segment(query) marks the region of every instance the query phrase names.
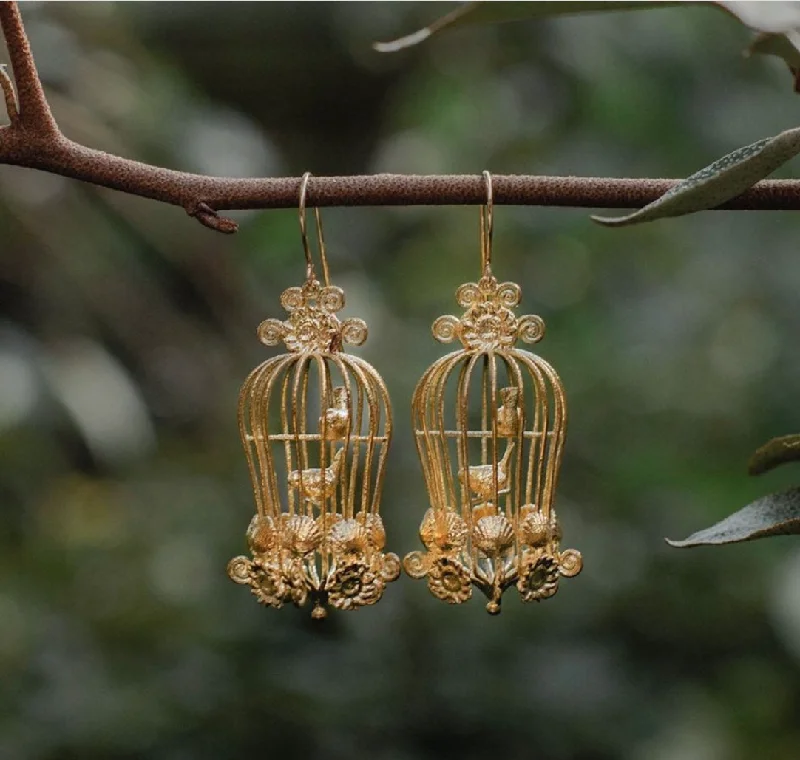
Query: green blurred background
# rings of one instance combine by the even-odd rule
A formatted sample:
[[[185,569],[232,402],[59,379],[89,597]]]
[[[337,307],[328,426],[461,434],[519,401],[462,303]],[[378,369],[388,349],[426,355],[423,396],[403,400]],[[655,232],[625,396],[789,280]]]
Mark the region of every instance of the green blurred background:
[[[265,610],[225,576],[226,561],[241,550],[254,503],[236,425],[237,388],[249,370],[268,355],[254,331],[266,316],[280,316],[278,294],[304,275],[295,211],[240,212],[241,232],[230,238],[208,231],[178,209],[29,170],[0,166],[0,759],[215,760],[244,757],[406,760],[449,757],[560,760],[796,760],[800,751],[800,545],[793,537],[718,549],[676,551],[663,543],[708,525],[763,494],[797,482],[792,466],[754,481],[744,474],[748,454],[769,437],[800,430],[800,263],[796,214],[715,212],[623,230],[599,229],[581,209],[497,208],[494,270],[523,286],[523,310],[544,316],[549,331],[539,350],[561,373],[570,400],[571,420],[558,503],[567,545],[582,550],[586,570],[545,604],[524,606],[512,590],[498,619],[488,617],[480,600],[454,609],[430,597],[423,582],[401,578],[375,607],[313,623],[307,609]],[[800,123],[800,101],[781,61],[740,55],[751,34],[716,10],[690,7],[463,29],[391,57],[372,52],[371,42],[404,34],[453,7],[451,3],[23,3],[23,15],[54,111],[66,135],[91,146],[172,168],[235,176],[478,172],[683,177],[728,151]],[[391,550],[418,549],[417,527],[427,501],[410,433],[409,400],[419,374],[443,349],[429,336],[432,319],[456,309],[453,290],[478,272],[477,208],[332,209],[324,212],[334,281],[347,290],[349,315],[367,319],[371,338],[359,352],[379,369],[390,388],[398,421],[383,504]]]

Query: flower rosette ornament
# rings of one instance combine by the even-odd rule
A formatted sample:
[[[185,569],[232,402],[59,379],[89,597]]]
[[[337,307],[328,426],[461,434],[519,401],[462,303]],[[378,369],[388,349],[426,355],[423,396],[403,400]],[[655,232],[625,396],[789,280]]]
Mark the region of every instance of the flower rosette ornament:
[[[370,568],[365,562],[355,561],[336,569],[331,575],[326,585],[329,604],[336,609],[349,610],[359,607],[375,604],[383,594],[385,585],[381,576]]]
[[[245,557],[239,556],[230,561],[228,565],[228,573],[232,580],[238,583],[249,586],[251,591],[260,603],[266,606],[280,609],[284,603],[292,599],[292,589],[278,565],[274,563],[257,558],[252,561]]]
[[[523,562],[517,582],[517,588],[523,601],[539,601],[550,597],[557,593],[560,573],[558,562],[552,557],[547,555],[529,557]]]
[[[442,556],[433,561],[427,573],[429,590],[437,598],[450,604],[459,604],[468,600],[472,594],[472,581],[470,573],[463,563],[450,557]]]

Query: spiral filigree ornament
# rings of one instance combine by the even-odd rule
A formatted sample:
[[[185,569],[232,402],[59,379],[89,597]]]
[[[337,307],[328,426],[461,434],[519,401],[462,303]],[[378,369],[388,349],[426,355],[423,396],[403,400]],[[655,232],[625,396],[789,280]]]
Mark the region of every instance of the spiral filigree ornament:
[[[420,579],[426,576],[435,557],[435,553],[429,552],[414,551],[407,554],[403,559],[402,566],[408,576],[414,579]]]
[[[262,322],[259,326],[257,332],[260,341],[266,345],[271,346],[277,345],[282,339],[285,332],[285,327],[283,322],[279,320],[270,318]]]
[[[402,566],[401,561],[398,555],[394,553],[387,553],[380,555],[374,555],[379,559],[373,564],[378,567],[382,578],[386,582],[391,582],[397,580],[400,575]]]
[[[343,309],[345,305],[345,295],[343,290],[338,287],[328,286],[319,290],[316,295],[319,306],[322,310],[330,313],[334,313]]]
[[[455,297],[459,306],[467,310],[481,301],[481,283],[470,282],[460,285],[456,291]],[[455,321],[460,321],[454,317]]]
[[[290,312],[303,308],[308,302],[308,297],[319,293],[320,286],[318,281],[313,280],[306,283],[301,287],[291,287],[284,290],[280,297],[280,302],[281,306],[285,311]]]
[[[519,339],[526,343],[535,343],[539,341],[544,337],[545,331],[545,324],[542,318],[537,315],[525,315],[518,320],[517,327]]]
[[[235,582],[241,584],[248,584],[250,581],[250,569],[253,564],[251,560],[244,556],[237,556],[230,560],[227,567],[228,576]]]
[[[457,338],[460,324],[458,319],[451,315],[444,315],[435,320],[432,326],[432,333],[435,339],[440,342],[445,343],[451,342]]]
[[[581,554],[576,550],[572,549],[568,549],[558,554],[559,572],[565,577],[573,577],[579,574],[583,567],[583,562]]]
[[[342,325],[341,334],[342,341],[347,344],[356,346],[361,345],[367,340],[368,330],[366,322],[360,319],[353,318],[344,321]]]

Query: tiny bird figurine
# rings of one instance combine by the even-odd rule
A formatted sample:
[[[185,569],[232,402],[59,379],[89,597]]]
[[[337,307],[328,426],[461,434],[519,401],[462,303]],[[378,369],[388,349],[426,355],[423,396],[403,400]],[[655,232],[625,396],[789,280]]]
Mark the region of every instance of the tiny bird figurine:
[[[497,409],[497,432],[499,436],[508,437],[512,437],[516,435],[518,430],[521,417],[521,410],[519,407],[519,389],[515,387],[508,387],[500,389],[500,394],[503,404]]]
[[[338,386],[333,389],[333,403],[319,420],[320,430],[325,429],[325,440],[340,440],[346,437],[350,427],[350,413],[346,386]]]
[[[494,476],[495,466],[491,464],[469,466],[467,474],[462,467],[459,471],[459,479],[467,484],[471,490],[478,498],[486,500],[494,495]],[[502,458],[496,465],[498,494],[508,493],[508,482],[509,478],[508,467],[509,458],[515,447],[515,443],[510,441]]]
[[[300,470],[294,470],[289,473],[288,482],[290,487],[299,489],[304,497],[316,504],[320,505],[328,498],[333,495],[338,481],[343,454],[345,450],[343,446],[335,455],[330,465],[326,469],[316,468],[311,468]]]

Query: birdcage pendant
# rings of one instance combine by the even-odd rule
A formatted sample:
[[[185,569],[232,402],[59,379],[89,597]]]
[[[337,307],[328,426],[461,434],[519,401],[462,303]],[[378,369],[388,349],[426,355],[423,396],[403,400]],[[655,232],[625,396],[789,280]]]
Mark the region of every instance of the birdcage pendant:
[[[457,289],[456,299],[465,312],[461,317],[443,316],[434,321],[433,336],[442,343],[460,340],[461,348],[439,359],[424,373],[415,390],[412,405],[416,444],[430,501],[419,530],[426,550],[409,553],[404,560],[405,571],[414,578],[426,577],[433,595],[452,604],[468,601],[475,586],[488,596],[487,611],[499,614],[502,592],[515,584],[523,601],[544,600],[557,592],[560,578],[578,575],[583,565],[579,551],[560,548],[561,532],[553,504],[564,445],[567,417],[566,395],[556,371],[544,359],[516,346],[518,340],[534,344],[544,336],[544,323],[539,316],[514,314],[522,292],[514,282],[498,282],[491,270],[491,178],[486,176],[489,202],[481,215],[482,249],[482,278]]]
[[[246,584],[261,603],[278,609],[290,601],[299,607],[311,600],[313,618],[325,618],[327,606],[347,611],[378,602],[387,583],[398,578],[401,564],[397,555],[384,552],[386,536],[379,508],[386,458],[392,432],[391,409],[387,389],[378,372],[364,360],[343,351],[343,344],[361,345],[367,338],[367,325],[358,318],[340,320],[336,314],[345,306],[344,291],[329,284],[318,214],[317,218],[325,284],[316,279],[308,250],[301,199],[301,226],[308,262],[306,283],[283,291],[280,303],[288,313],[287,320],[268,319],[259,326],[259,339],[269,347],[283,342],[289,352],[265,361],[249,374],[240,392],[239,425],[252,480],[257,510],[246,533],[251,556],[236,556],[228,565],[229,576],[238,583]]]

